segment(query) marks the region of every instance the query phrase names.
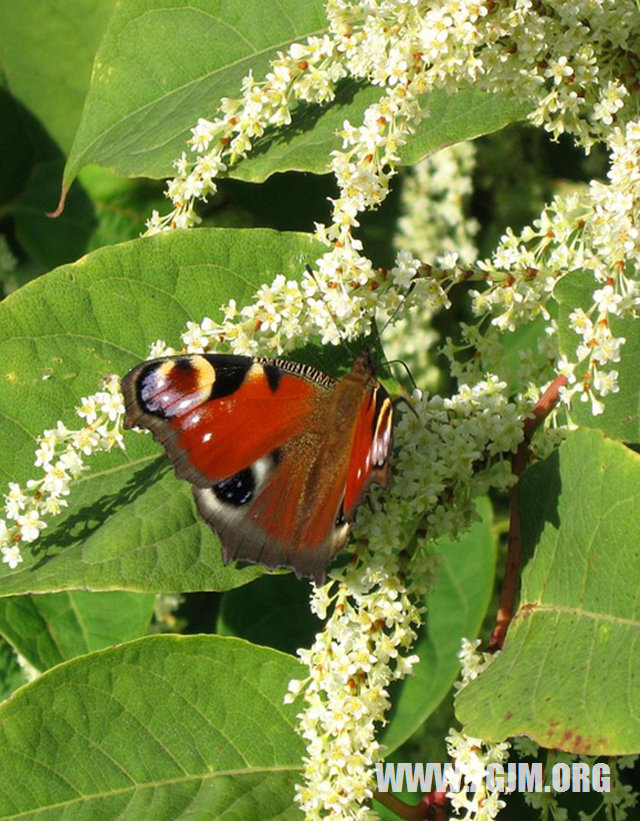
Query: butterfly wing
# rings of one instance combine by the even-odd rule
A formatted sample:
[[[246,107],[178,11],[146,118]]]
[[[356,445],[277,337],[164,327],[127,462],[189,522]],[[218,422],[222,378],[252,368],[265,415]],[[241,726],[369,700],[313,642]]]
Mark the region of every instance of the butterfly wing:
[[[392,449],[393,405],[385,389],[377,382],[364,397],[351,442],[348,473],[345,490],[344,509],[347,521],[352,521],[357,507],[362,500],[370,485],[376,483],[386,488],[388,481],[388,456]]]
[[[178,475],[192,483],[198,512],[220,537],[226,562],[237,559],[264,564],[270,568],[285,566],[320,583],[329,559],[346,543],[356,507],[371,482],[386,484],[392,413],[390,400],[374,377],[369,353],[360,356],[350,374],[338,382],[312,368],[296,363],[229,355],[192,355],[151,360],[135,368],[121,380],[126,409],[125,427],[144,426],[164,445]]]
[[[246,470],[211,488],[194,488],[194,495],[199,513],[218,534],[222,542],[225,561],[238,559],[260,563],[270,568],[289,567],[300,577],[311,577],[321,584],[325,568],[331,558],[347,542],[349,526],[340,514],[346,479],[346,450],[343,457],[344,467],[329,461],[329,454],[317,437],[307,431],[302,436],[285,444],[279,454],[277,464],[273,464],[270,457],[263,457]]]
[[[190,355],[152,360],[135,368],[124,377],[121,383],[125,401],[125,427],[143,427],[149,429],[156,440],[164,445],[178,475],[199,487],[208,487],[241,471],[260,459],[278,451],[283,444],[301,433],[317,401],[318,392],[326,391],[331,380],[319,383],[313,381],[314,369],[307,369],[309,376],[286,371],[275,362],[262,362],[251,357],[228,355]]]

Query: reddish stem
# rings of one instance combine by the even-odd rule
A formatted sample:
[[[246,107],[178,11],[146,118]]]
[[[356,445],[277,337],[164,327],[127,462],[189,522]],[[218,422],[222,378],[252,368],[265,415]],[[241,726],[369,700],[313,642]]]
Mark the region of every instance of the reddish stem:
[[[449,814],[447,810],[448,802],[444,793],[432,792],[424,795],[417,805],[410,805],[398,798],[393,793],[374,791],[374,799],[401,818],[407,821],[447,821]]]
[[[495,627],[490,639],[488,648],[491,652],[501,649],[504,643],[508,627],[513,617],[519,587],[522,546],[518,504],[518,484],[511,489],[509,510],[510,520],[506,566]],[[558,403],[561,389],[567,384],[567,376],[558,375],[542,396],[533,410],[533,416],[525,421],[523,428],[524,434],[523,440],[512,458],[512,471],[518,477],[524,472],[529,460],[529,444],[534,433],[547,416]]]

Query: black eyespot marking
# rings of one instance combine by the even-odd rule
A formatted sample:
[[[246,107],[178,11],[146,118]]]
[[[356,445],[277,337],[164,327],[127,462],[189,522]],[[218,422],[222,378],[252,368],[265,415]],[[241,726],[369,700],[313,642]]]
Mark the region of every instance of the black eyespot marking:
[[[218,354],[207,359],[215,370],[215,379],[209,399],[218,399],[232,394],[240,388],[253,362],[251,357],[222,354]]]
[[[189,356],[180,356],[175,361],[175,366],[179,369],[183,371],[188,371],[193,370],[193,366]]]
[[[270,456],[272,461],[272,464],[274,468],[280,464],[282,460],[282,449],[278,448],[271,452]]]
[[[213,492],[221,502],[235,506],[240,507],[250,502],[253,497],[255,489],[255,481],[253,472],[251,468],[246,468],[241,471],[219,482],[212,487]]]
[[[268,384],[272,392],[276,391],[279,385],[281,377],[281,371],[275,366],[271,364],[265,364],[263,367],[264,373],[267,379]]]

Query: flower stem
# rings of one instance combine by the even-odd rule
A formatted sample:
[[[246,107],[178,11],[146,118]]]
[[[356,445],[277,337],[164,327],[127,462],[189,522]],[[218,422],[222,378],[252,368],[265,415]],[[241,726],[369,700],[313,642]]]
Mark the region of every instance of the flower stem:
[[[495,626],[490,639],[488,649],[493,652],[502,648],[508,628],[514,614],[515,604],[519,587],[522,546],[518,504],[518,487],[516,483],[510,493],[510,521],[506,567]],[[527,466],[530,454],[529,445],[534,433],[558,402],[560,388],[567,384],[567,376],[558,375],[544,393],[533,410],[533,415],[524,422],[524,438],[517,451],[512,458],[512,468],[515,475],[520,476]]]

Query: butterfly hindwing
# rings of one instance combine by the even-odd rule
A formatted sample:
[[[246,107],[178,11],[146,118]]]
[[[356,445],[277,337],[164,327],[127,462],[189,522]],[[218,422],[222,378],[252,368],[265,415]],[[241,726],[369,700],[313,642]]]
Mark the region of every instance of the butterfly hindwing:
[[[324,486],[311,484],[309,475],[314,466],[300,459],[299,441],[294,441],[283,447],[276,461],[271,457],[264,457],[249,468],[214,487],[206,489],[194,488],[194,495],[199,513],[220,536],[226,562],[238,559],[261,563],[270,568],[291,566],[299,576],[308,576],[320,581],[329,560],[344,544],[348,536],[348,525],[343,521],[338,523],[346,475]]]
[[[352,522],[357,507],[371,484],[376,483],[386,488],[388,475],[388,456],[392,447],[392,432],[393,406],[387,392],[381,385],[377,384],[364,399],[352,439],[349,460],[349,470],[346,484],[344,506],[346,519]]]

